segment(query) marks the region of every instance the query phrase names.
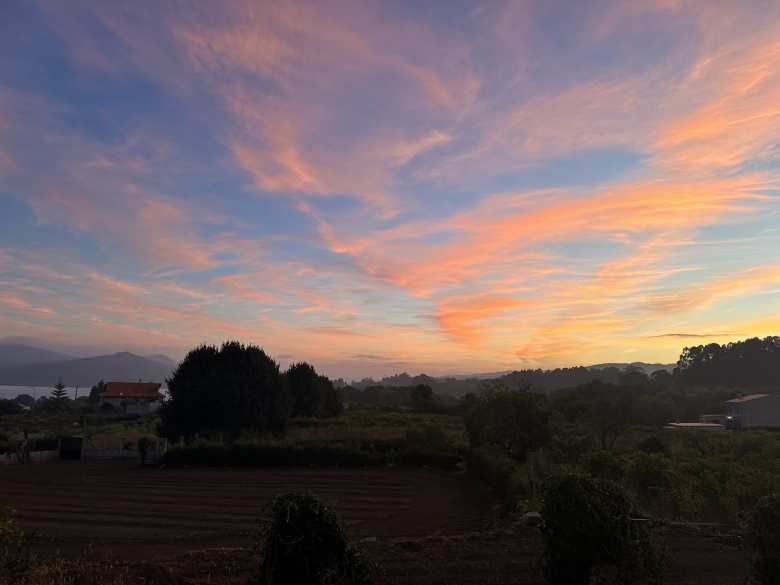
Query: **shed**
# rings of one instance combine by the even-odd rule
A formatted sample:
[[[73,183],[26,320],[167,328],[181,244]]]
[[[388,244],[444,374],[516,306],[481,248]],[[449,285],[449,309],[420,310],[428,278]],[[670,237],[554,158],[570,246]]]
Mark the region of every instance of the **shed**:
[[[725,402],[728,421],[732,427],[737,428],[771,427],[780,428],[780,394],[767,394],[761,393],[739,396]]]

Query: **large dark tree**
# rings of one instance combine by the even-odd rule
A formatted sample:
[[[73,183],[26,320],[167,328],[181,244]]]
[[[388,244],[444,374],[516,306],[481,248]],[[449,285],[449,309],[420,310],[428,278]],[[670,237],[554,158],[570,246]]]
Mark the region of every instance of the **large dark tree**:
[[[237,342],[225,342],[221,348],[204,345],[190,351],[167,382],[170,396],[161,409],[161,433],[168,438],[184,437],[190,438],[215,432],[225,432],[235,437],[244,429],[283,431],[291,411],[292,400],[285,376],[280,372],[278,364],[256,346],[245,346]]]
[[[317,373],[314,367],[304,362],[291,365],[287,370],[286,375],[293,399],[292,416],[314,417],[318,416],[323,417],[339,415],[342,411],[341,398],[328,378]]]
[[[555,407],[571,422],[583,423],[590,428],[599,441],[602,449],[611,449],[619,437],[631,424],[635,405],[639,392],[636,388],[618,386],[598,381],[582,385],[572,390],[558,392],[554,400]]]
[[[551,437],[549,427],[549,412],[546,406],[546,397],[526,390],[512,390],[499,385],[485,390],[476,401],[469,411],[464,414],[464,420],[471,446],[475,447],[490,445],[499,447],[512,457],[520,461],[524,461],[528,453],[539,449],[549,443]]]
[[[410,404],[412,409],[418,412],[428,412],[434,409],[433,391],[429,385],[423,384],[418,384],[417,386],[413,387],[410,393]]]
[[[100,402],[100,398],[103,392],[105,392],[107,386],[102,379],[99,382],[91,387],[89,395],[89,403],[96,404]]]

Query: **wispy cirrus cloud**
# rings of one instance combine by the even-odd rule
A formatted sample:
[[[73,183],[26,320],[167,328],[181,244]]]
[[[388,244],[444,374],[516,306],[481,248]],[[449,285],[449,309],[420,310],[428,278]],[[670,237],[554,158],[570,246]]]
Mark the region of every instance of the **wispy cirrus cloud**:
[[[649,360],[669,359],[683,338],[671,335],[766,331],[778,306],[776,290],[777,145],[780,135],[777,21],[780,9],[769,4],[683,0],[611,1],[598,8],[552,2],[494,3],[469,9],[451,4],[423,9],[385,2],[278,0],[189,7],[76,2],[10,10],[20,29],[44,30],[24,69],[0,64],[0,172],[9,253],[0,262],[5,298],[0,318],[9,331],[74,331],[78,321],[94,323],[89,334],[117,342],[147,338],[166,348],[227,336],[274,344],[276,351],[346,371],[378,371],[406,364],[439,371],[606,361],[633,347]],[[73,83],[40,77],[56,63]],[[24,249],[57,251],[58,264]]]

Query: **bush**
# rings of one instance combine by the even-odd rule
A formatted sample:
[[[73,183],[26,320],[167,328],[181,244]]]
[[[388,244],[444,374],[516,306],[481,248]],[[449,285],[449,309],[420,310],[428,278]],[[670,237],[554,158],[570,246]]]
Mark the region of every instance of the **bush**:
[[[748,542],[752,551],[752,569],[755,582],[760,585],[775,585],[780,582],[780,492],[760,499],[749,521]]]
[[[598,451],[591,456],[587,462],[587,470],[590,475],[596,478],[619,482],[623,479],[624,473],[624,467],[622,462],[612,451]]]
[[[617,570],[619,580],[625,583],[652,582],[661,576],[661,558],[648,530],[632,520],[633,504],[624,490],[613,482],[575,475],[569,475],[554,479],[547,487],[542,512],[544,521],[545,557],[545,580],[548,585],[588,585],[595,567],[610,566]]]
[[[628,469],[627,478],[630,485],[635,492],[645,502],[652,500],[658,493],[666,490],[671,486],[670,467],[666,458],[661,455],[640,453],[631,464]]]
[[[14,583],[30,566],[30,557],[27,549],[23,532],[18,527],[14,521],[11,510],[4,508],[0,508],[0,578],[6,577],[9,583]]]
[[[549,416],[544,396],[525,390],[512,390],[499,386],[484,391],[475,404],[463,417],[471,447],[492,446],[500,447],[510,456],[520,462],[524,461],[528,453],[540,449],[550,442]]]
[[[315,585],[346,582],[355,585],[370,585],[372,581],[368,566],[348,543],[346,537],[335,516],[314,496],[306,494],[289,494],[275,499],[272,509],[272,519],[263,550],[263,561],[259,575],[255,581],[256,585]]]
[[[668,448],[663,440],[655,434],[641,441],[637,446],[638,450],[647,454],[658,454],[668,456]]]
[[[516,503],[525,493],[522,471],[520,465],[513,459],[495,447],[480,447],[470,451],[468,457],[468,468],[470,473],[490,486],[497,497],[503,500],[511,500]]]
[[[302,443],[279,442],[237,443],[226,445],[211,443],[198,443],[183,447],[172,448],[161,457],[160,463],[172,467],[195,466],[226,467],[292,467],[313,466],[354,468],[389,465],[428,466],[446,469],[454,469],[461,460],[459,453],[407,447],[403,441],[374,441],[369,445],[370,449],[330,442]]]

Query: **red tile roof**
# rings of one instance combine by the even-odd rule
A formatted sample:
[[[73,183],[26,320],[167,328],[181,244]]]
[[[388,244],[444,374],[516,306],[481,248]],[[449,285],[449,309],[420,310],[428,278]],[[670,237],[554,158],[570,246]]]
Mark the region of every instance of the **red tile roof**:
[[[159,391],[161,384],[157,383],[107,382],[106,389],[102,394],[102,398],[140,398],[158,400],[161,398]]]
[[[741,396],[724,402],[728,403],[742,403],[751,401],[765,398],[771,395],[768,394],[748,394],[750,395]]]

